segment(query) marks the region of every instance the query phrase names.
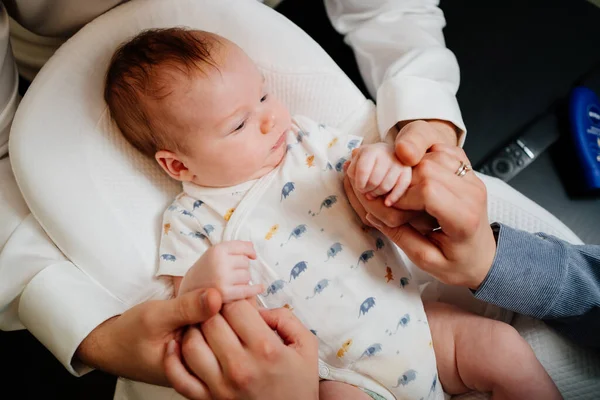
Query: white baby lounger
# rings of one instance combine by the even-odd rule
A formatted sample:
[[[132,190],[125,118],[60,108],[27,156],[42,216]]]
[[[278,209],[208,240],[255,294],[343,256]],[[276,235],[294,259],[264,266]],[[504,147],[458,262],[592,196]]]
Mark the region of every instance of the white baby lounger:
[[[150,298],[165,297],[167,290],[163,283],[154,279],[162,212],[181,187],[162,173],[152,160],[147,160],[124,141],[110,119],[103,97],[103,80],[109,60],[117,45],[145,28],[186,26],[215,32],[236,42],[259,64],[273,90],[289,107],[292,113],[306,115],[331,126],[352,127],[356,134],[374,128],[373,106],[315,42],[287,19],[258,2],[245,0],[146,0],[129,2],[114,9],[90,23],[60,48],[36,77],[21,104],[14,121],[10,144],[11,160],[17,182],[29,207],[49,236],[70,261],[101,290],[109,292],[115,303],[94,306],[124,309]],[[560,338],[543,324],[517,315],[512,322],[531,344],[566,398],[594,398],[600,391],[600,364],[590,354]],[[578,238],[553,216],[502,182],[485,177],[489,192],[490,218],[529,231],[541,230],[578,243]],[[119,380],[115,399],[161,399],[178,397],[172,390],[128,381]],[[432,295],[457,300],[485,312],[491,310],[467,296],[468,292],[440,287]],[[474,393],[459,397],[464,399],[487,398],[487,395]],[[33,333],[44,342],[44,335],[51,335],[41,330]],[[20,307],[27,307],[28,299],[24,298]],[[45,326],[42,319],[36,326]]]

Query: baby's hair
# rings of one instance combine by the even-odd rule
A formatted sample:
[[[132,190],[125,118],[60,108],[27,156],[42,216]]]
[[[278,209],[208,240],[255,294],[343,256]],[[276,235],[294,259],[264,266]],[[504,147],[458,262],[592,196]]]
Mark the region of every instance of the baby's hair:
[[[178,75],[190,78],[199,73],[206,73],[207,67],[217,68],[212,51],[219,42],[218,36],[206,32],[181,28],[145,30],[118,48],[112,57],[106,77],[104,96],[112,116],[127,141],[144,154],[152,158],[158,150],[184,151],[184,145],[174,132],[167,132],[156,115],[150,115],[146,106],[150,100],[159,102],[172,92],[170,84]]]

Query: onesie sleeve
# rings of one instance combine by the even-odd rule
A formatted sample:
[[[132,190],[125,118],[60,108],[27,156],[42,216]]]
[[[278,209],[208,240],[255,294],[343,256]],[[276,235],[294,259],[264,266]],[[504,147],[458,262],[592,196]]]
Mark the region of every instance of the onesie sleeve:
[[[343,133],[339,130],[333,127],[315,122],[305,117],[295,117],[295,121],[299,129],[298,136],[300,140],[310,140],[311,144],[316,147],[319,151],[328,161],[327,169],[334,169],[338,172],[343,172],[343,166],[346,161],[350,159],[352,150],[360,147],[363,141],[363,137]]]
[[[156,275],[184,276],[187,271],[211,245],[210,241],[208,237],[210,233],[210,226],[203,226],[193,211],[184,207],[176,199],[167,209],[163,215],[163,222],[159,252],[159,267]]]

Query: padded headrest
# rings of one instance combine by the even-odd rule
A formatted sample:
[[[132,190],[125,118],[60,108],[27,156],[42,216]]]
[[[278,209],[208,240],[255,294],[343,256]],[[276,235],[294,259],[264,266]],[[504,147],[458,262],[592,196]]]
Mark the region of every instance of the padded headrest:
[[[109,60],[117,46],[143,29],[159,27],[185,26],[215,32],[237,43],[257,62],[275,94],[287,104],[292,114],[306,115],[335,127],[364,108],[366,99],[322,49],[307,35],[287,19],[259,2],[244,0],[139,0],[126,3],[108,12],[86,26],[62,46],[38,74],[20,105],[12,128],[10,145],[11,161],[18,184],[32,212],[55,243],[78,267],[126,303],[133,304],[153,295],[159,286],[154,278],[162,212],[180,189],[180,185],[163,174],[154,161],[144,158],[123,139],[111,120],[103,96],[103,83]],[[114,268],[118,264],[120,273],[119,281],[115,281]]]

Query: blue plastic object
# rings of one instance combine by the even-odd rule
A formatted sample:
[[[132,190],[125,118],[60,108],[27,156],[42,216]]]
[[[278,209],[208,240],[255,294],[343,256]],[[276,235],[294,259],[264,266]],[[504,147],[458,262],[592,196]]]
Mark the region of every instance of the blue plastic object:
[[[597,95],[590,89],[586,87],[576,87],[572,92],[570,96],[569,109],[569,115],[571,132],[583,175],[582,183],[587,191],[600,189],[600,101]]]

